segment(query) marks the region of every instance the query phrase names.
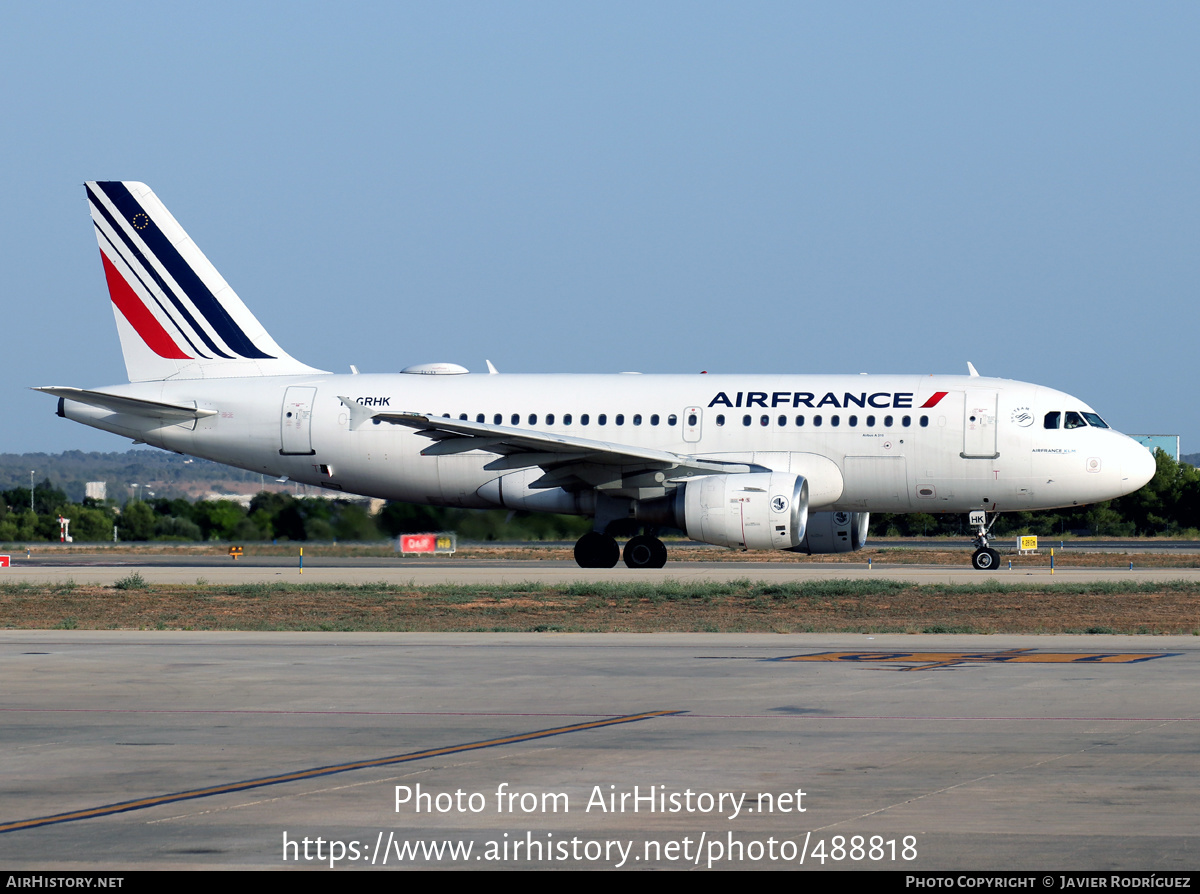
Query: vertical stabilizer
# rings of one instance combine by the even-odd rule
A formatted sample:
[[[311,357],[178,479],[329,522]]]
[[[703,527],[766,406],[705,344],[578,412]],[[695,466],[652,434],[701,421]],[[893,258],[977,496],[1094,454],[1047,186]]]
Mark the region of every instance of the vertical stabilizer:
[[[280,348],[147,185],[134,181],[91,181],[85,185],[130,382],[269,375],[299,375],[322,372],[297,361]]]

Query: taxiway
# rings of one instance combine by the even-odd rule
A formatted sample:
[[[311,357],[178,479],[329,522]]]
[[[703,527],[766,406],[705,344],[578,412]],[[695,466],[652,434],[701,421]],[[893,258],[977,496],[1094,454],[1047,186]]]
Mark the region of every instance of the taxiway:
[[[1200,647],[1192,637],[1067,637],[844,635],[305,634],[7,631],[0,633],[0,747],[6,770],[0,778],[0,866],[39,869],[410,867],[785,868],[805,868],[1180,870],[1195,867],[1200,777],[1196,740],[1200,711],[1194,681],[1200,669]],[[667,796],[660,811],[628,797]]]

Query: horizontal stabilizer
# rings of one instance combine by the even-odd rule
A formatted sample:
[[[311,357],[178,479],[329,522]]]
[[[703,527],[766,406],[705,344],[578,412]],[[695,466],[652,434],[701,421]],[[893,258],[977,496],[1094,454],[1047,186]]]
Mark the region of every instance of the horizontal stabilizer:
[[[68,400],[120,413],[159,419],[180,421],[193,420],[216,415],[216,410],[135,398],[101,392],[68,387],[45,386],[32,389]]]

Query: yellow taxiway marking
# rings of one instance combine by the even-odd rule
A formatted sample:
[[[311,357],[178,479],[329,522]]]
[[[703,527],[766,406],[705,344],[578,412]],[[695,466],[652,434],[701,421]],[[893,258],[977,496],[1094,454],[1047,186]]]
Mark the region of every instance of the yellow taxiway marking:
[[[1042,663],[1105,664],[1142,662],[1180,653],[1064,653],[1042,652],[1030,649],[1016,649],[996,652],[925,652],[919,651],[829,652],[790,656],[768,660],[791,661],[861,662],[909,665],[898,670],[924,670],[978,663]]]

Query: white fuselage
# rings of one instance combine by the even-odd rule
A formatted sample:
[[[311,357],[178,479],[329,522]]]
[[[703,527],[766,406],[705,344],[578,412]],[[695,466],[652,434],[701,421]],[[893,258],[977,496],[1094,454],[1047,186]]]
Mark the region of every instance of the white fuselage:
[[[441,457],[421,454],[434,442],[411,428],[378,421],[355,427],[341,396],[363,406],[470,421],[757,466],[806,476],[811,508],[876,512],[1020,511],[1086,504],[1114,498],[1140,487],[1153,473],[1153,457],[1132,439],[1094,423],[1065,428],[1066,413],[1095,415],[1089,406],[1066,393],[1033,384],[977,376],[623,375],[320,375],[193,379],[112,386],[105,392],[217,411],[214,415],[182,423],[158,422],[66,400],[62,412],[66,417],[163,448],[301,482],[394,500],[463,507],[495,507],[496,478],[519,475],[525,484],[541,472],[484,469],[497,455],[478,450]],[[566,503],[530,506],[570,512]],[[1058,412],[1058,427],[1047,427],[1046,417]],[[634,496],[653,498],[652,488]]]

